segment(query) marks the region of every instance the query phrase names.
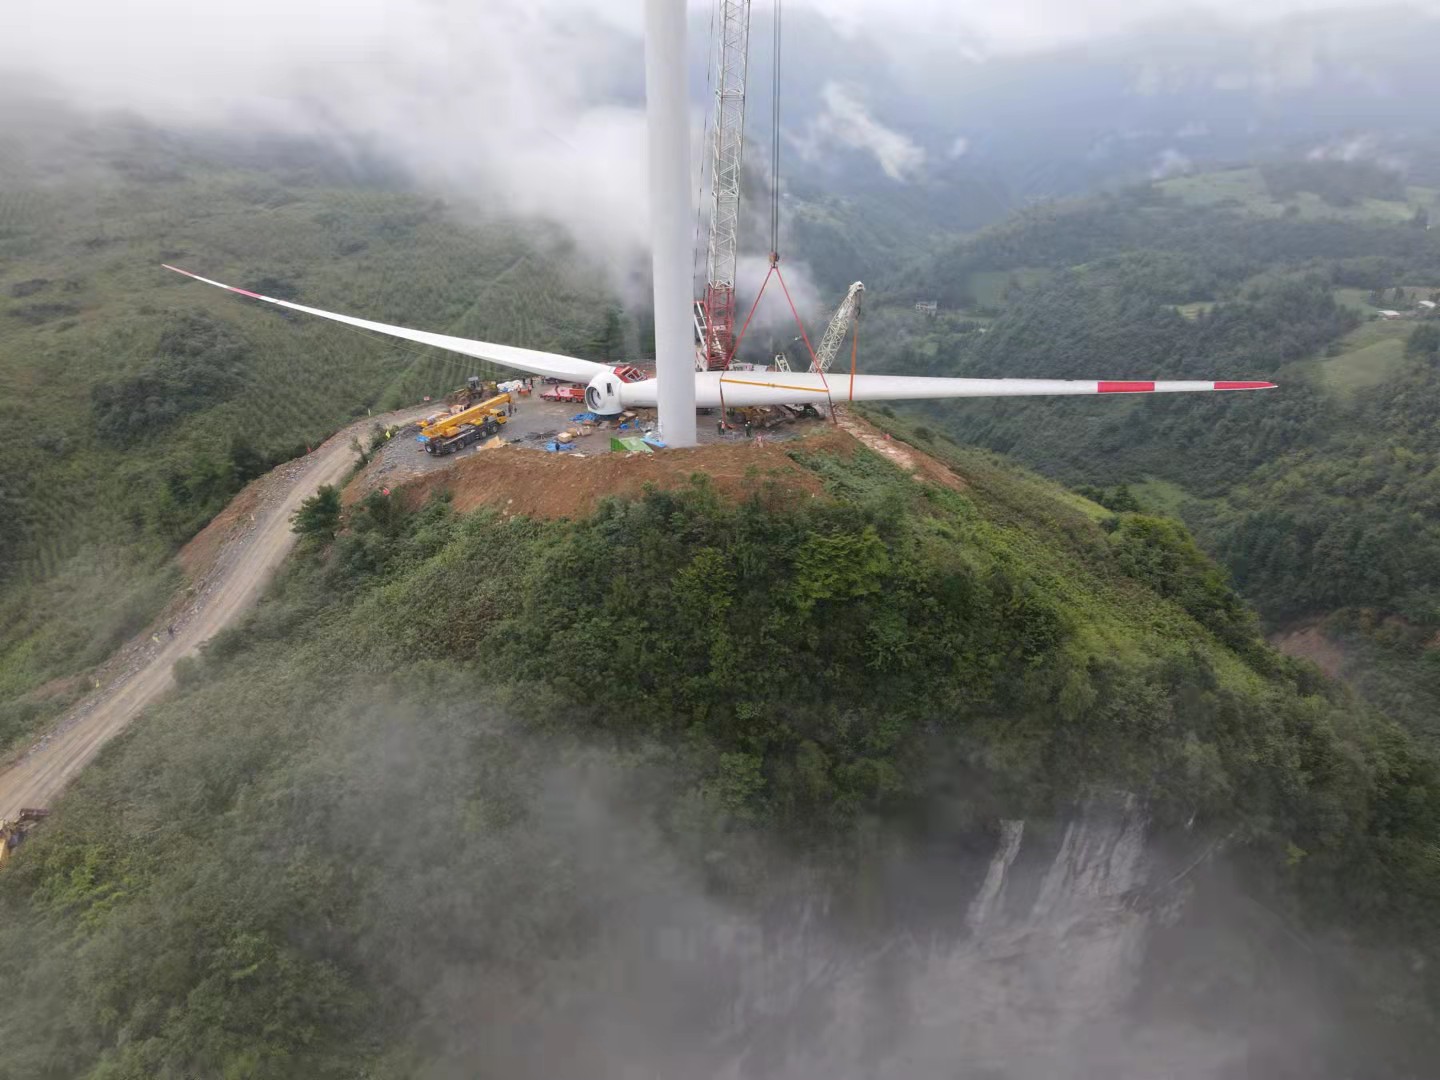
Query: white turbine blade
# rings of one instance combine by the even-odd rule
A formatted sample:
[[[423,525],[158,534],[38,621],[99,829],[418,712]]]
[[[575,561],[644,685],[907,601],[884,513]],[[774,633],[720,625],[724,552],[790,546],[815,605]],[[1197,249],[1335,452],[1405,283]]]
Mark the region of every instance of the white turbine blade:
[[[831,375],[825,378],[815,373],[732,371],[697,373],[697,407],[732,406],[803,404],[823,404],[829,402],[937,399],[948,398],[1196,392],[1267,389],[1275,386],[1270,382],[1212,381],[1155,381],[940,378],[878,375]],[[626,405],[648,405],[654,398],[653,379],[624,386],[621,392]]]
[[[162,264],[165,268],[210,285],[258,300],[374,332],[439,348],[484,360],[530,374],[564,379],[584,383],[597,374],[611,369],[605,365],[573,357],[395,326],[326,311],[262,295],[212,280],[167,264]]]

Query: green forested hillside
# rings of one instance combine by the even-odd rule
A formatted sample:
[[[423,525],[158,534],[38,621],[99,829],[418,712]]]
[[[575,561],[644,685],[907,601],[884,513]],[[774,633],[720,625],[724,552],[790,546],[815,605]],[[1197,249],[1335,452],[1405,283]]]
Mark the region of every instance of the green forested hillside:
[[[1332,218],[1402,224],[1416,219],[1417,210],[1426,221],[1435,207],[1436,189],[1423,187],[1407,187],[1396,172],[1365,161],[1276,161],[1260,167],[1235,168],[1173,178],[1157,184],[1160,190],[1187,203],[1204,207],[1225,206],[1251,214],[1297,218]]]
[[[62,142],[76,118],[59,115],[47,133],[62,145],[0,137],[5,156],[0,209],[0,746],[67,700],[64,694],[31,701],[23,696],[46,680],[86,669],[151,618],[175,583],[168,557],[253,476],[319,442],[349,419],[447,391],[471,372],[462,359],[395,344],[244,302],[161,269],[163,261],[280,296],[381,319],[544,348],[583,352],[608,302],[604,275],[583,264],[570,241],[548,228],[482,217],[384,184],[341,175],[313,148],[240,148],[183,141],[140,127],[76,132],[73,145]]]
[[[1440,338],[1429,301],[1440,282],[1440,239],[1417,225],[1253,217],[1227,208],[1200,209],[1151,189],[1035,211],[950,249],[915,271],[908,289],[940,294],[961,311],[932,321],[894,311],[871,338],[876,364],[943,374],[1125,378],[1273,378],[1281,389],[1260,394],[1125,400],[981,401],[921,408],[941,431],[1003,451],[1070,482],[1113,491],[1118,484],[1141,484],[1142,505],[1182,516],[1274,630],[1319,619],[1351,648],[1349,671],[1370,698],[1431,735],[1440,734],[1440,654],[1432,646],[1440,621],[1440,538],[1435,499],[1440,470],[1436,437]],[[982,328],[966,318],[967,284],[978,275],[1038,267],[1053,273],[1013,284],[1000,317]],[[1404,309],[1398,322],[1378,322],[1380,307]]]
[[[862,922],[875,904],[881,837],[960,845],[999,816],[1057,817],[1090,792],[1130,791],[1191,845],[1228,836],[1242,886],[1309,948],[1336,941],[1372,959],[1335,982],[1333,1041],[1315,1051],[1341,1075],[1363,1060],[1366,1076],[1401,1076],[1434,1053],[1440,780],[1404,733],[1263,643],[1217,571],[1173,522],[1105,511],[980,453],[937,444],[952,483],[918,482],[847,439],[835,437],[794,450],[828,494],[798,500],[783,476],[756,475],[751,498],[728,505],[697,475],[689,489],[653,492],[574,523],[453,515],[443,501],[412,511],[377,494],[355,508],[338,540],[305,547],[259,610],[182,673],[182,689],[103,756],[0,878],[0,970],[12,1010],[0,1077],[612,1075],[626,1056],[684,1029],[680,1011],[706,976],[680,966],[660,980],[631,1045],[606,1053],[585,1019],[645,983],[632,951],[622,975],[605,961],[631,913],[662,938],[679,909],[721,901],[740,912],[784,901],[780,882],[802,878]],[[1270,978],[1257,953],[1249,976],[1227,961],[1175,992],[1248,996],[1262,1015]],[[1361,992],[1368,978],[1388,986],[1379,1005]]]

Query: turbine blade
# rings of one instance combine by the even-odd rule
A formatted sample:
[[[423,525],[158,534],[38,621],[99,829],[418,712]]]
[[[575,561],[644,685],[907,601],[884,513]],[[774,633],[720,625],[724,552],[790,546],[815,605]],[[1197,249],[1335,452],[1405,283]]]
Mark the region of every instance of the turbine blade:
[[[813,373],[732,371],[697,374],[697,406],[704,407],[726,406],[795,404],[855,401],[911,400],[951,398],[1197,392],[1270,389],[1276,384],[1261,381],[1063,380],[1006,378],[992,379],[947,378],[876,375],[832,375],[825,378]],[[638,397],[646,383],[637,383],[624,389],[626,403],[642,404]]]
[[[938,399],[949,398],[1234,391],[1275,388],[1273,382],[1249,381],[1084,380],[942,378],[880,375],[830,376],[799,372],[730,371],[696,373],[696,405],[700,407],[799,404],[831,402]],[[481,359],[531,374],[584,382],[613,368],[579,358],[395,326],[305,306],[225,284],[164,263],[165,268],[213,286],[257,300],[378,333]],[[626,406],[655,406],[657,385],[652,379],[621,386],[621,398]]]
[[[212,280],[168,264],[161,264],[167,269],[213,286],[268,303],[389,336],[431,346],[491,362],[529,374],[558,378],[586,383],[597,374],[611,369],[605,365],[567,356],[401,327],[322,310],[267,296]]]

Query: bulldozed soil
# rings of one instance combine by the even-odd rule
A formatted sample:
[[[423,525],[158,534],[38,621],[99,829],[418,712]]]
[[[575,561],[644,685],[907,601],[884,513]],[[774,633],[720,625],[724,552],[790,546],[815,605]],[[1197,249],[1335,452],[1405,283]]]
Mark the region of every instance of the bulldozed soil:
[[[498,508],[502,513],[543,518],[579,518],[591,513],[605,497],[638,497],[648,484],[667,490],[688,485],[695,475],[703,475],[719,493],[736,501],[778,486],[788,497],[821,498],[825,493],[820,478],[791,459],[789,451],[799,450],[850,454],[857,444],[845,433],[833,431],[776,445],[716,444],[683,450],[672,449],[650,454],[608,453],[584,457],[507,447],[481,451],[457,461],[453,467],[402,485],[396,492],[411,507],[422,505],[439,492],[449,493],[456,512],[466,512],[483,507]]]
[[[930,481],[957,491],[964,491],[967,486],[963,479],[938,460],[902,441],[894,439],[867,422],[841,409],[837,417],[839,427],[854,436],[858,441],[916,478]]]
[[[1286,655],[1313,662],[1327,675],[1333,678],[1342,678],[1348,659],[1345,649],[1325,633],[1322,622],[1316,620],[1270,636],[1269,643]]]

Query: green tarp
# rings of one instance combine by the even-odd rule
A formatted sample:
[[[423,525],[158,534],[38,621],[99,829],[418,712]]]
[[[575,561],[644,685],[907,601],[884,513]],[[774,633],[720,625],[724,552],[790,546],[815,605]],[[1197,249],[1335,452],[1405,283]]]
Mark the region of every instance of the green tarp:
[[[625,437],[611,437],[610,450],[617,452],[634,452],[653,453],[653,449],[644,442],[642,438],[633,436]]]

